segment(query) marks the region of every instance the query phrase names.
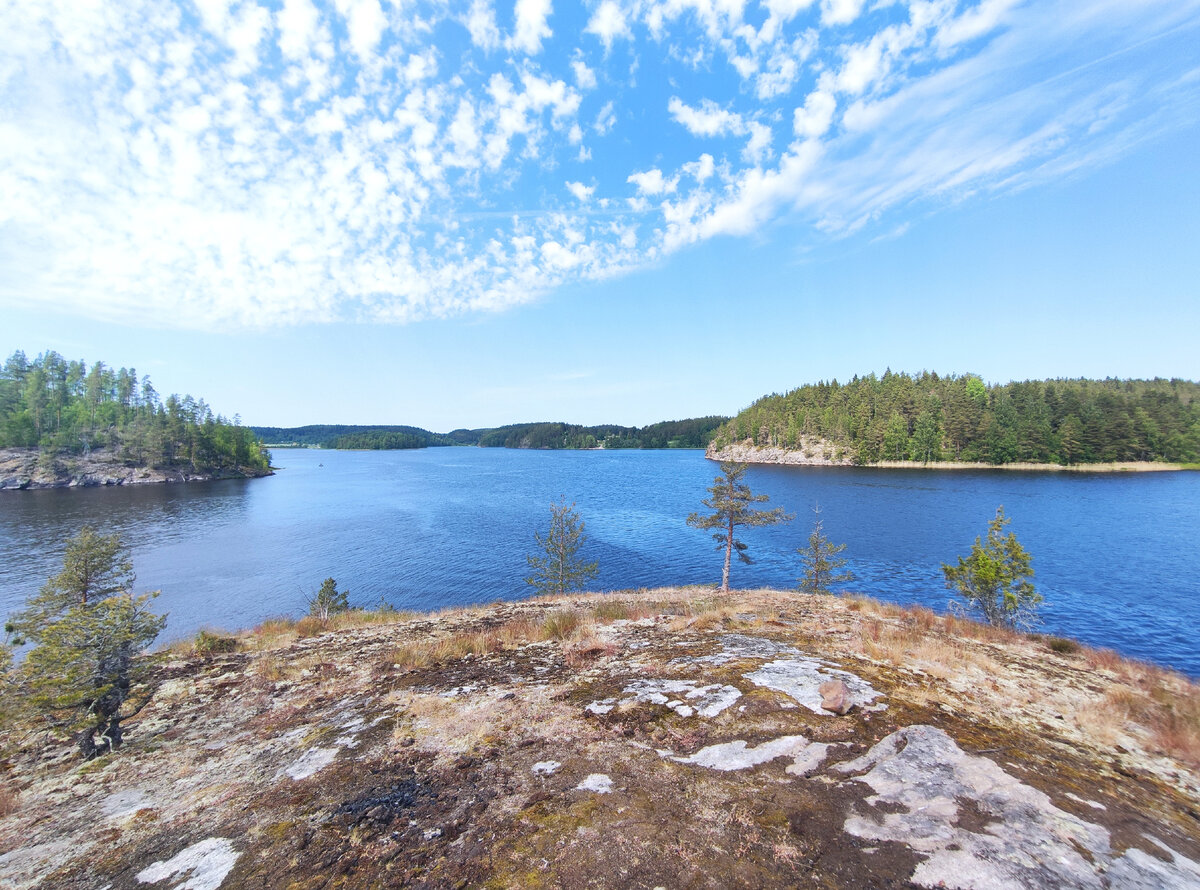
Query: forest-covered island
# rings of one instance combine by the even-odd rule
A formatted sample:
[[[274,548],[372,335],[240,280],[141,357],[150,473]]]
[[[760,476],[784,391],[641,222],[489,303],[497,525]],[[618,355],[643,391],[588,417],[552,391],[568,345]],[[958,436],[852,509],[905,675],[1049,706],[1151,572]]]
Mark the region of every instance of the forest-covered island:
[[[930,372],[913,375],[888,371],[881,375],[855,376],[849,383],[823,382],[760,398],[715,432],[710,455],[746,454],[745,449],[774,449],[783,454],[810,453],[814,462],[866,465],[887,462],[1013,464],[1073,465],[1129,462],[1193,464],[1200,460],[1200,383],[1176,379],[1128,380],[1052,379],[988,385],[974,374],[941,376]]]
[[[0,367],[0,488],[49,487],[262,476],[270,474],[269,454],[250,429],[213,412],[203,399],[174,395],[161,398],[147,375],[139,376],[135,369],[67,359],[51,350],[29,360],[23,351],[16,351]]]

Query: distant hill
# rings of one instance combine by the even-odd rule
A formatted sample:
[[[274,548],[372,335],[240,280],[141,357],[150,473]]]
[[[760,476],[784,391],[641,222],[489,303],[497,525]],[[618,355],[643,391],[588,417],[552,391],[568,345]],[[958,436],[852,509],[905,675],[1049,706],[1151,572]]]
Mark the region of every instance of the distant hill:
[[[719,428],[713,440],[714,453],[742,444],[796,451],[816,449],[830,459],[862,464],[884,461],[964,461],[998,465],[1020,462],[1068,465],[1131,461],[1197,462],[1200,458],[1200,384],[1186,380],[1046,379],[987,385],[976,375],[907,374],[887,372],[881,377],[871,374],[840,384],[836,380],[801,386],[786,393],[764,396]]]
[[[705,448],[727,416],[707,417],[655,423],[642,428],[613,425],[586,426],[556,422],[516,424],[493,428],[455,430],[445,435],[410,426],[315,425],[289,428],[255,426],[250,428],[264,442],[277,446],[291,445],[343,449],[402,449],[457,445],[535,449],[641,448],[646,449],[681,448]]]
[[[309,425],[291,428],[269,427],[250,427],[259,438],[272,445],[294,445],[340,449],[384,450],[408,449],[457,444],[446,437],[418,427],[390,425],[371,426],[353,425]]]

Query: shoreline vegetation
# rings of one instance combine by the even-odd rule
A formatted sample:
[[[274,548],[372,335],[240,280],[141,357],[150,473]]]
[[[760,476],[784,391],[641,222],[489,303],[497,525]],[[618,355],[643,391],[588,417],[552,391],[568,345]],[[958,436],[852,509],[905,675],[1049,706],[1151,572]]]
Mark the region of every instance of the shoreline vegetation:
[[[8,781],[0,794],[0,851],[13,890],[80,884],[128,886],[193,866],[214,887],[282,887],[328,878],[365,886],[693,886],[716,874],[731,887],[935,885],[968,868],[986,886],[1191,886],[1200,854],[1194,815],[1200,807],[1200,700],[1195,683],[1174,673],[1067,640],[1028,634],[853,596],[680,587],[547,597],[421,613],[385,611],[273,620],[236,634],[210,630],[153,654],[145,707],[126,722],[120,754],[81,765],[69,739],[9,733]],[[830,681],[838,707],[818,688]]]
[[[0,368],[0,490],[197,481],[225,478],[253,478],[272,474],[269,453],[249,428],[213,412],[203,399],[172,394],[162,400],[147,376],[139,376],[135,368],[113,368],[99,361],[91,365],[48,351],[31,360],[18,350]]]
[[[884,460],[867,463],[858,463],[846,458],[840,459],[826,458],[802,449],[794,450],[740,443],[719,449],[710,448],[706,450],[706,458],[716,461],[730,461],[755,465],[772,465],[822,467],[859,467],[873,469],[919,470],[944,470],[1089,473],[1164,472],[1200,470],[1200,463],[1173,463],[1162,461],[1135,461],[1065,464],[1022,461],[999,464],[977,461],[941,461],[925,462],[910,460]]]
[[[1185,380],[1047,379],[987,385],[976,375],[905,374],[888,372],[855,377],[843,385],[836,380],[802,386],[787,392],[762,397],[717,430],[710,447],[714,453],[746,447],[805,453],[815,463],[939,467],[948,463],[975,465],[1117,465],[1157,463],[1186,465],[1200,463],[1200,383]],[[795,458],[770,462],[804,463]]]

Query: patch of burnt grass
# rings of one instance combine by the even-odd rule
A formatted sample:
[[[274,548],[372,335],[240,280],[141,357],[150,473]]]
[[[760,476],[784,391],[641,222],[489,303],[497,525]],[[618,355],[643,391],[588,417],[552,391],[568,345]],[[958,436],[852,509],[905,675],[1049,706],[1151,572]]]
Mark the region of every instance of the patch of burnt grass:
[[[389,824],[402,813],[416,806],[422,798],[436,800],[437,792],[413,776],[391,783],[387,786],[374,789],[352,800],[344,802],[334,811],[334,815],[348,824],[356,824],[367,821],[383,826]]]

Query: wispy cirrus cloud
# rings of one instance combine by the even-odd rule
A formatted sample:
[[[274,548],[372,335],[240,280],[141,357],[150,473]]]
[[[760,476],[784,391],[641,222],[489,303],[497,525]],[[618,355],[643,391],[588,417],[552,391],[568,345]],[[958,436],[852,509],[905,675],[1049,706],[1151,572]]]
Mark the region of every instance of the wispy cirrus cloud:
[[[1029,185],[1106,162],[1144,139],[1192,120],[1200,108],[1200,80],[1186,51],[1200,32],[1200,2],[1090,3],[930,0],[872,6],[852,0],[770,0],[754,3],[603,0],[583,9],[542,1],[393,4],[384,0],[205,0],[192,7],[150,0],[95,5],[49,0],[5,7],[9,33],[0,55],[0,299],[115,319],[194,327],[265,326],[343,320],[401,322],[497,310],[536,298],[566,282],[609,278],[708,237],[751,234],[786,215],[834,236],[880,222],[882,231],[902,231],[909,208]],[[638,59],[655,59],[654,77],[629,74]],[[660,75],[672,79],[668,96],[654,86]]]

